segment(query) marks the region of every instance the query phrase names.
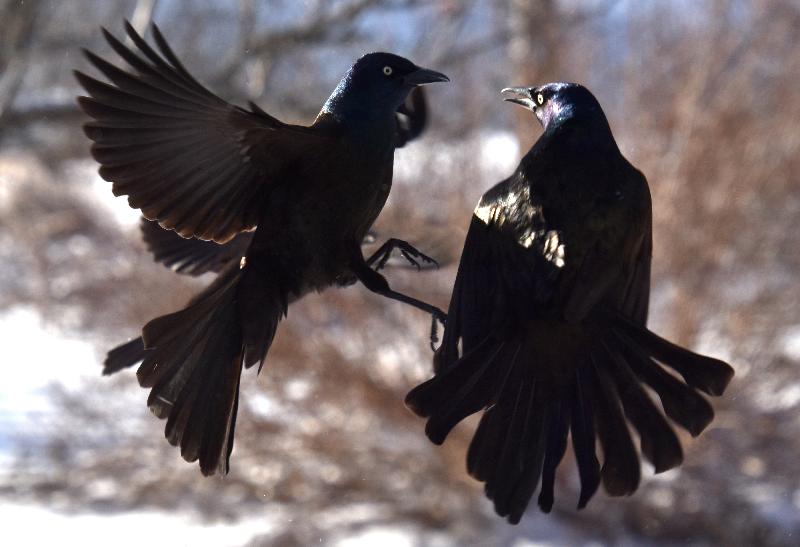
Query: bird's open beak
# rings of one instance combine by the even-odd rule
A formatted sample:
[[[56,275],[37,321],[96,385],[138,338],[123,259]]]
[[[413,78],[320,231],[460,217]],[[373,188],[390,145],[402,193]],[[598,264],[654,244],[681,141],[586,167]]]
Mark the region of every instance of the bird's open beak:
[[[445,75],[439,72],[433,70],[422,68],[420,68],[405,76],[404,81],[407,85],[417,86],[430,83],[441,82],[450,82],[449,78]]]
[[[510,96],[504,97],[504,101],[515,103],[521,105],[526,108],[533,110],[535,106],[535,103],[532,97],[532,88],[524,87],[514,87],[512,88],[505,88],[501,90],[501,94],[507,94]]]

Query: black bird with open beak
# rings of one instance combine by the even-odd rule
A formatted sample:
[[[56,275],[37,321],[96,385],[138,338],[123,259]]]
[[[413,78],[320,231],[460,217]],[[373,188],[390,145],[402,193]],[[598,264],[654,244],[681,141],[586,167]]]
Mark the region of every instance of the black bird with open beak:
[[[733,376],[733,369],[722,361],[702,356],[664,340],[647,329],[651,252],[651,201],[646,178],[621,155],[599,103],[585,87],[570,83],[552,83],[545,86],[503,89],[506,99],[533,111],[545,131],[509,177],[484,194],[472,216],[451,299],[443,343],[434,358],[434,377],[411,391],[405,400],[414,413],[427,418],[426,433],[433,442],[440,445],[454,426],[470,414],[484,411],[466,456],[469,474],[481,481],[498,514],[517,524],[540,483],[539,507],[548,513],[553,506],[555,471],[565,453],[570,432],[581,483],[579,509],[585,506],[601,482],[611,496],[629,495],[637,489],[640,477],[640,459],[628,429],[629,421],[639,434],[641,452],[660,472],[679,466],[684,454],[668,419],[696,436],[713,421],[713,409],[700,392],[720,396]],[[645,384],[659,396],[663,413],[644,389]],[[603,466],[596,457],[596,437],[602,446]]]
[[[109,373],[144,359],[136,374],[141,385],[152,389],[147,404],[158,417],[166,419],[165,435],[188,462],[198,460],[203,473],[227,472],[232,448],[242,367],[263,364],[277,327],[289,304],[308,293],[360,280],[371,291],[416,307],[444,322],[444,313],[433,306],[392,290],[378,270],[395,247],[411,260],[431,261],[404,241],[391,239],[369,258],[362,256],[361,243],[384,205],[391,189],[394,149],[420,133],[425,123],[417,117],[401,127],[397,119],[410,93],[421,84],[449,81],[446,76],[389,53],[369,53],[356,61],[333,92],[310,127],[283,123],[251,103],[247,109],[229,104],[206,89],[184,68],[155,25],[152,30],[160,54],[126,23],[127,33],[138,53],[104,30],[109,45],[131,67],[126,72],[87,50],[86,57],[112,83],[105,83],[76,71],[76,77],[89,96],[78,98],[80,107],[93,119],[84,126],[102,177],[111,182],[114,195],[127,195],[130,206],[141,210],[145,217],[182,236],[227,245],[222,253],[207,245],[174,246],[174,238],[153,238],[170,261],[188,251],[192,268],[219,271],[217,278],[181,310],[152,320],[142,329],[142,337],[111,351],[105,369]]]

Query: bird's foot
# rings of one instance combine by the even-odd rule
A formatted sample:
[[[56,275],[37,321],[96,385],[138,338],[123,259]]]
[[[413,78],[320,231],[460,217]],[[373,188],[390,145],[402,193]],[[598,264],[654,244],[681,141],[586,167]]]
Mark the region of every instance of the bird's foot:
[[[377,270],[372,268],[367,260],[355,258],[352,266],[354,275],[362,282],[367,289],[390,299],[405,303],[420,310],[430,314],[432,318],[430,337],[430,342],[431,346],[434,350],[438,341],[438,323],[446,325],[447,316],[445,312],[439,308],[428,303],[395,291],[390,288],[386,279]]]
[[[413,266],[420,270],[422,267],[421,262],[427,265],[432,265],[438,268],[439,266],[437,261],[421,252],[407,242],[396,238],[391,238],[384,243],[381,247],[366,260],[367,264],[377,272],[384,268],[392,253],[395,249],[399,249],[402,256]]]

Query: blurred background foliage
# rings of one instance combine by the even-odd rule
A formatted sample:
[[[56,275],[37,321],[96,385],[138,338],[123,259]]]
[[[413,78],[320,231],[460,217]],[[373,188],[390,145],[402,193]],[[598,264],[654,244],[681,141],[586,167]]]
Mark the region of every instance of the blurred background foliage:
[[[800,85],[800,4],[793,0],[474,0],[240,0],[0,1],[0,342],[3,376],[0,398],[0,517],[27,506],[70,517],[166,514],[154,539],[192,527],[224,523],[226,533],[204,539],[215,544],[304,545],[312,544],[489,545],[620,543],[723,545],[796,545],[800,527],[800,229]],[[717,405],[717,420],[699,439],[685,438],[686,462],[680,469],[656,476],[647,468],[640,491],[625,500],[598,495],[585,511],[575,512],[577,478],[570,456],[561,464],[555,511],[547,517],[532,509],[517,528],[495,517],[480,488],[464,471],[465,451],[474,422],[461,425],[443,448],[430,445],[402,400],[406,391],[431,373],[426,316],[353,287],[308,297],[290,309],[261,376],[247,371],[230,476],[206,479],[163,440],[162,423],[150,417],[132,372],[100,379],[100,362],[106,349],[135,335],[144,321],[179,307],[208,280],[180,277],[152,263],[140,240],[135,217],[98,177],[81,130],[71,69],[87,70],[80,46],[111,56],[98,27],[120,34],[124,17],[142,31],[155,20],[191,72],[221,96],[238,104],[250,99],[286,122],[309,123],[349,64],[366,51],[389,50],[449,74],[453,83],[427,90],[432,120],[424,139],[397,153],[396,186],[376,228],[379,238],[404,237],[442,262],[441,270],[418,273],[398,266],[387,273],[394,286],[445,307],[470,212],[482,192],[508,174],[541,131],[530,114],[501,103],[501,87],[561,80],[583,82],[600,98],[624,155],[648,177],[653,195],[655,249],[650,327],[685,345],[730,360],[738,371],[730,390]],[[92,350],[68,352],[67,341]]]

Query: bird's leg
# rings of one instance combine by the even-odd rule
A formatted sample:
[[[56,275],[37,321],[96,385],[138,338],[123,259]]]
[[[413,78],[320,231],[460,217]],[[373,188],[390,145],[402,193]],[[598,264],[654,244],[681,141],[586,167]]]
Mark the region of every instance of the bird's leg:
[[[445,326],[447,317],[442,310],[437,307],[422,301],[398,292],[391,289],[385,277],[370,266],[368,262],[364,260],[359,248],[356,256],[354,256],[351,266],[356,277],[365,287],[371,291],[391,299],[408,304],[427,313],[430,313],[432,317],[431,336],[431,347],[435,349],[435,345],[438,341],[437,322],[441,322]]]
[[[417,249],[407,242],[396,238],[390,238],[366,260],[367,265],[377,271],[384,268],[394,249],[399,249],[401,254],[408,262],[419,270],[421,267],[419,261],[434,265],[438,268],[438,262],[434,259],[417,250]]]

